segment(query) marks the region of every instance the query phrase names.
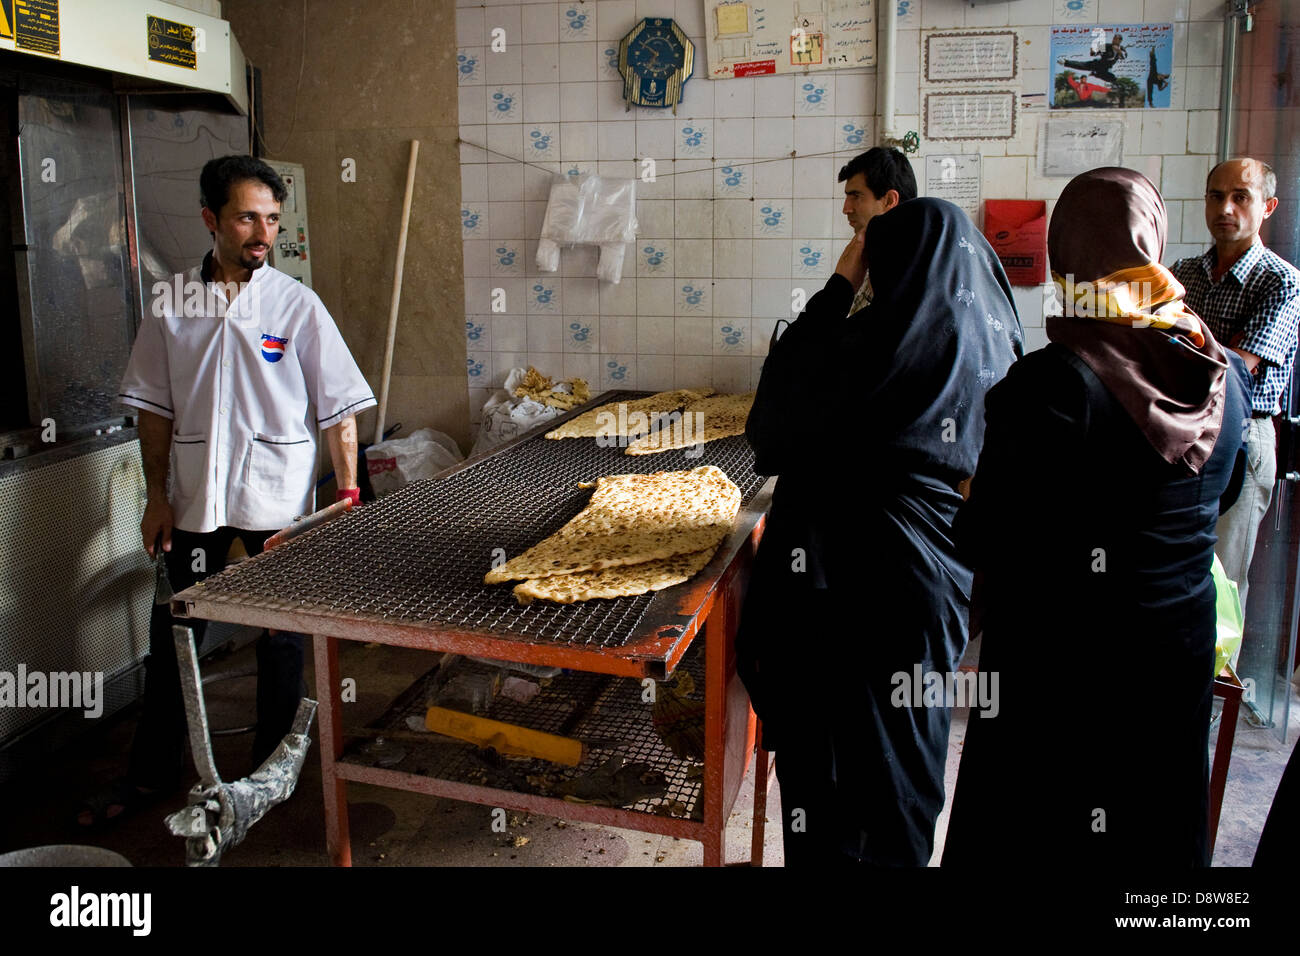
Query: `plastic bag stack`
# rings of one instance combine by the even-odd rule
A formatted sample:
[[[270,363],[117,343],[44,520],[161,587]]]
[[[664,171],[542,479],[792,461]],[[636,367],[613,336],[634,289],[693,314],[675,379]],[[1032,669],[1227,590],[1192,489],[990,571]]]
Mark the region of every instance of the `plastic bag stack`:
[[[542,271],[553,272],[559,269],[560,246],[580,243],[595,244],[601,248],[597,275],[600,280],[619,283],[627,243],[635,240],[637,224],[635,213],[635,180],[610,179],[591,174],[558,178],[552,185],[537,254],[537,266]]]

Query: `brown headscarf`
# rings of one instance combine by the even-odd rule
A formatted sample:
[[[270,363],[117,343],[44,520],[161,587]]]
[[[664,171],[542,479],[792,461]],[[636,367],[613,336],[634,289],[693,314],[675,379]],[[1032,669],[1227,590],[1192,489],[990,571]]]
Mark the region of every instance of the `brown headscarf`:
[[[1061,193],[1049,225],[1048,246],[1053,277],[1062,293],[1065,315],[1047,318],[1047,338],[1070,349],[1089,365],[1162,457],[1197,474],[1213,450],[1223,419],[1227,356],[1204,322],[1181,303],[1185,289],[1160,262],[1167,231],[1167,214],[1160,193],[1140,172],[1118,167],[1104,167],[1076,176]]]

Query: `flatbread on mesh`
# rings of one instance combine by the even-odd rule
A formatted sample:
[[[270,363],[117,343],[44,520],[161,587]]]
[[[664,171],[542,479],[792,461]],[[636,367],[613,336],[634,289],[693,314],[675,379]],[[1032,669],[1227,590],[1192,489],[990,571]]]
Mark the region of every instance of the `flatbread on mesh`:
[[[693,389],[680,389],[658,393],[644,398],[606,404],[577,416],[545,434],[550,439],[589,437],[634,437],[651,430],[655,416],[673,412],[692,402],[714,393],[714,388],[704,387]]]
[[[515,586],[513,592],[520,604],[528,604],[537,598],[565,604],[595,599],[609,599],[643,594],[664,589],[687,581],[708,564],[717,549],[716,545],[711,548],[637,564],[527,580]]]
[[[716,547],[730,532],[741,503],[740,489],[716,466],[708,465],[685,471],[601,477],[587,506],[557,532],[485,575],[485,583],[545,577],[643,563]]]
[[[745,394],[704,397],[687,405],[679,417],[674,415],[672,421],[662,423],[658,431],[640,438],[628,445],[625,453],[629,455],[643,455],[684,448],[743,433],[753,403],[755,392]]]

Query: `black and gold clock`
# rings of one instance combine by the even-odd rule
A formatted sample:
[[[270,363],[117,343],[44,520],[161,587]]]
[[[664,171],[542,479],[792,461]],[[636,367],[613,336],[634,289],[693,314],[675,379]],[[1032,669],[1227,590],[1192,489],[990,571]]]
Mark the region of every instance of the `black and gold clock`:
[[[618,68],[624,79],[624,97],[630,110],[632,105],[661,108],[672,107],[674,114],[682,96],[684,85],[693,73],[694,46],[678,25],[669,18],[644,18],[622,40],[619,47]]]

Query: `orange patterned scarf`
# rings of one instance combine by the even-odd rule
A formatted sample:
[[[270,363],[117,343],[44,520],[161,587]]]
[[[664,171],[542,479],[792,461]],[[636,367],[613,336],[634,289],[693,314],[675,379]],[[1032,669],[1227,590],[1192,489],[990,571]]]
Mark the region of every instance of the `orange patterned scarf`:
[[[1169,269],[1157,262],[1150,262],[1141,266],[1122,269],[1096,280],[1073,281],[1073,277],[1063,277],[1053,270],[1052,277],[1062,295],[1064,316],[1076,318],[1088,318],[1109,323],[1139,328],[1152,327],[1184,335],[1199,349],[1205,346],[1205,338],[1199,318],[1186,310],[1182,300],[1186,291]]]

